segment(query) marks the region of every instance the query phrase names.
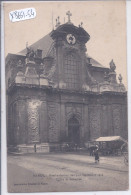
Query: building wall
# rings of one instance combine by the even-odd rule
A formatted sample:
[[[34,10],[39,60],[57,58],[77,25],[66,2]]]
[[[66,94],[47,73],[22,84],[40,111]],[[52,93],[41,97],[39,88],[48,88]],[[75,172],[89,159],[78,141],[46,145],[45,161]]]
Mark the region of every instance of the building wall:
[[[101,136],[121,135],[122,137],[127,138],[127,115],[126,90],[120,79],[120,84],[117,83],[116,78],[115,65],[113,61],[110,62],[110,68],[106,68],[97,63],[91,64],[89,58],[87,60],[86,48],[86,44],[90,37],[88,33],[82,28],[66,23],[53,30],[50,35],[53,41],[48,53],[45,54],[44,57],[36,55],[38,53],[38,49],[35,51],[27,47],[25,55],[8,54],[6,61],[6,86],[8,93],[7,101],[8,125],[8,144],[12,144],[16,145],[20,144],[45,143],[55,143],[69,141],[69,134],[73,133],[74,137],[79,134],[80,142],[83,143],[89,140],[93,140]],[[75,38],[75,44],[72,43],[66,38],[71,36]],[[44,51],[45,44],[43,45],[43,53]],[[69,125],[69,120],[73,122]],[[76,120],[76,124],[72,123]],[[70,132],[68,131],[70,127]]]
[[[56,143],[68,141],[68,122],[71,117],[75,116],[79,123],[80,137],[80,141],[83,143],[90,140],[93,140],[101,136],[107,136],[120,135],[127,140],[127,115],[126,100],[126,96],[118,95],[102,95],[96,96],[96,95],[72,93],[64,93],[57,91],[47,90],[43,90],[23,88],[17,88],[14,92],[12,97],[9,102],[9,113],[8,117],[9,121],[8,130],[8,144],[16,144],[14,145],[23,144],[29,144],[41,142],[42,143]]]

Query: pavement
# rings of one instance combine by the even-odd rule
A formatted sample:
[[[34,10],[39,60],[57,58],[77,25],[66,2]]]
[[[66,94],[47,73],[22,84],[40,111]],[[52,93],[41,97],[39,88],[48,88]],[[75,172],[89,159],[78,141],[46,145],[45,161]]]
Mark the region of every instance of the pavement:
[[[74,153],[61,153],[39,154],[35,154],[21,155],[22,156],[14,155],[8,155],[8,192],[61,192],[98,191],[117,191],[128,190],[129,183],[128,167],[124,162],[124,158],[120,156],[110,157],[100,157],[100,163],[95,163],[94,157],[90,156],[86,154]]]

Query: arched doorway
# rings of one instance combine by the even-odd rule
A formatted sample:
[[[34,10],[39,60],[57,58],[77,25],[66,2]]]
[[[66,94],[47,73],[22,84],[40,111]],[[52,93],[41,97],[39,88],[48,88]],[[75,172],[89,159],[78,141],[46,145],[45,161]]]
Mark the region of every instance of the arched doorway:
[[[80,126],[79,122],[75,116],[74,116],[68,120],[68,138],[69,142],[71,142],[79,144],[80,142]]]

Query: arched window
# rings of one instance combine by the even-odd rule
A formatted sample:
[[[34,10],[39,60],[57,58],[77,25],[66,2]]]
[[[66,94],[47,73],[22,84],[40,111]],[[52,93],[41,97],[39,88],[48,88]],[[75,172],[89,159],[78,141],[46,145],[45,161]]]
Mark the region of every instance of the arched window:
[[[67,86],[67,88],[74,89],[79,89],[80,84],[79,73],[79,62],[76,56],[72,53],[68,54],[67,54],[65,58],[64,70],[65,74],[65,79]]]

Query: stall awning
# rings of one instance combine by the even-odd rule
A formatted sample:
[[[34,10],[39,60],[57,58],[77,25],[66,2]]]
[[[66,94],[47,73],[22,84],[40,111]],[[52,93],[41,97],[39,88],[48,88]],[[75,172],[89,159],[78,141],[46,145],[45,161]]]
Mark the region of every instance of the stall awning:
[[[120,136],[108,136],[106,137],[100,137],[95,140],[95,141],[100,142],[105,142],[118,141],[122,141],[127,143],[127,141]]]

